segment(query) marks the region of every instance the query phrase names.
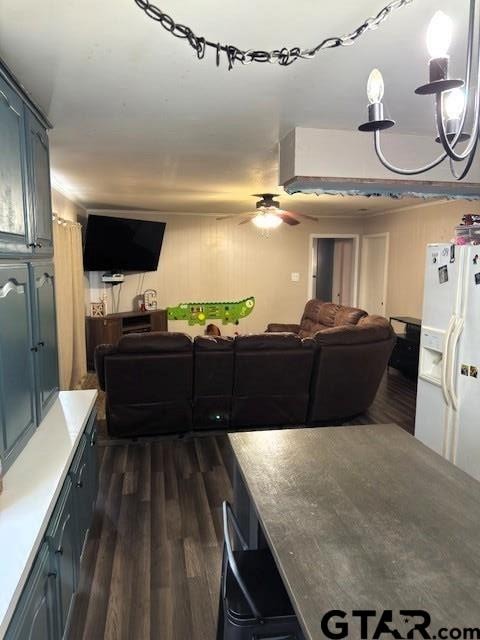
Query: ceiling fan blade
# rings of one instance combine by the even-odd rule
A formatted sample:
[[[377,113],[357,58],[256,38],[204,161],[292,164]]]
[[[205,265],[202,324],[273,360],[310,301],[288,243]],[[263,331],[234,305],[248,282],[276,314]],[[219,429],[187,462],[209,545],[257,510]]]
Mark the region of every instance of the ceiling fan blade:
[[[318,218],[305,214],[297,212],[287,211],[284,212],[296,219],[302,218],[310,220],[316,222],[318,222]]]
[[[291,226],[294,226],[300,224],[300,221],[298,220],[294,217],[288,212],[282,212],[284,213],[277,214],[285,223]]]
[[[239,221],[239,225],[243,225],[248,223],[251,222],[251,217],[247,217],[247,218],[243,220],[240,223]]]
[[[225,215],[227,216],[222,216],[216,217],[217,222],[218,221],[227,220],[234,218],[236,216],[230,215]]]

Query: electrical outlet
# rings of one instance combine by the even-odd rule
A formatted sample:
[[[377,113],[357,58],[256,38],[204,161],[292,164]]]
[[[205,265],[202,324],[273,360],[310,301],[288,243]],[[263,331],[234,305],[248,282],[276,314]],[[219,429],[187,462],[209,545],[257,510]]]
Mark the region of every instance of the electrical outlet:
[[[299,282],[300,280],[300,273],[296,272],[292,272],[291,275],[291,281],[294,282]]]

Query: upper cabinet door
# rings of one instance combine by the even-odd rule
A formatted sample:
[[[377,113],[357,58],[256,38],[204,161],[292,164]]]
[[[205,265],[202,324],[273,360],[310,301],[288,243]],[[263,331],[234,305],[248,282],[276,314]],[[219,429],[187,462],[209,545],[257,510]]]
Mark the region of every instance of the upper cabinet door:
[[[30,316],[30,291],[27,265],[22,263],[0,265],[0,430],[4,459],[8,468],[35,429],[35,399],[34,386],[33,343]]]
[[[24,106],[21,99],[0,76],[0,228],[0,253],[6,254],[17,253],[27,254],[32,252],[31,241],[28,230],[27,221],[25,144]]]
[[[58,374],[58,359],[55,304],[54,281],[54,268],[51,262],[46,263],[42,262],[31,265],[33,275],[32,280],[34,303],[34,321],[35,333],[34,337],[37,372],[38,414],[40,422],[55,398],[59,387]]]
[[[31,212],[30,217],[32,229],[31,234],[36,254],[52,255],[53,251],[52,219],[49,152],[48,137],[45,128],[32,113],[27,110],[27,140],[28,154],[30,201]]]

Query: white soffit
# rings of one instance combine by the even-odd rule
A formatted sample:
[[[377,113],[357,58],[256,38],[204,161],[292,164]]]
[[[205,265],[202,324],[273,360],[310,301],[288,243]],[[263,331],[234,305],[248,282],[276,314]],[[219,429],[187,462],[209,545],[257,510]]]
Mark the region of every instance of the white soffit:
[[[478,157],[464,181],[457,181],[451,176],[448,160],[427,173],[416,176],[401,176],[387,170],[379,161],[374,150],[373,135],[354,131],[318,129],[297,127],[284,137],[280,144],[279,181],[289,194],[302,193],[405,197],[438,197],[480,200],[480,167]],[[405,135],[388,133],[382,137],[382,149],[389,160],[395,165],[410,168],[428,163],[440,154],[442,147],[427,136]]]

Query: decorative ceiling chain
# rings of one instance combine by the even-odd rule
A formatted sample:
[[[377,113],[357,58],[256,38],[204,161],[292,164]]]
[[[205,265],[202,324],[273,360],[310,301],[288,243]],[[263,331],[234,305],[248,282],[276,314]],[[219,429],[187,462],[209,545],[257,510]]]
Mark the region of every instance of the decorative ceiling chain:
[[[207,47],[215,49],[216,55],[216,63],[219,67],[222,54],[225,54],[228,62],[228,67],[230,71],[236,61],[246,65],[252,62],[269,63],[277,63],[282,66],[288,66],[299,59],[311,59],[321,50],[351,45],[366,32],[378,28],[390,15],[394,11],[411,4],[414,0],[394,0],[388,4],[374,17],[367,18],[359,27],[347,35],[327,38],[314,47],[306,49],[298,47],[275,49],[270,51],[262,50],[243,50],[233,45],[210,41],[204,37],[195,35],[190,27],[177,23],[167,14],[158,7],[147,0],[135,0],[136,4],[153,20],[160,23],[163,28],[177,38],[185,39],[195,51],[198,58],[204,59]]]

